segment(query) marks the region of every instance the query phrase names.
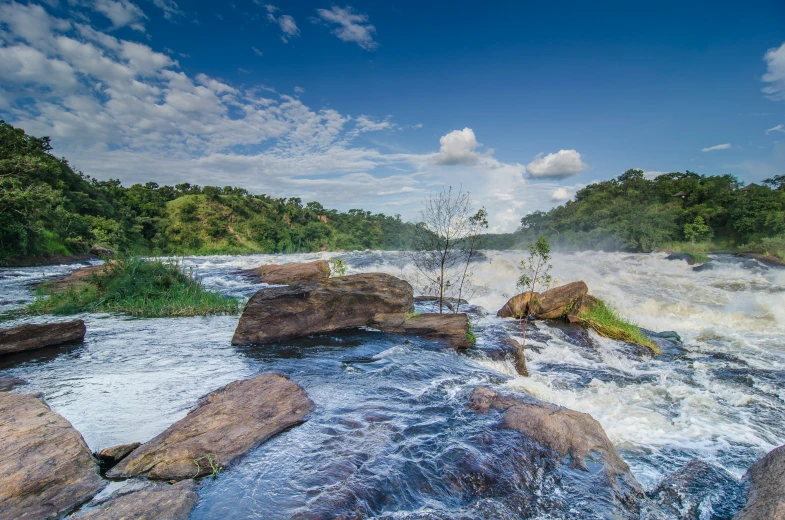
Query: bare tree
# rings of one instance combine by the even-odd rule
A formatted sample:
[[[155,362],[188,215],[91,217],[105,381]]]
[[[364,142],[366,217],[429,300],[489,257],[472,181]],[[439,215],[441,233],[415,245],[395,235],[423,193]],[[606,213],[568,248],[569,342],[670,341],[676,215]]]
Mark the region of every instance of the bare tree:
[[[420,221],[417,226],[413,240],[413,250],[411,257],[413,264],[426,281],[427,290],[436,294],[439,302],[439,312],[443,313],[446,296],[455,283],[459,275],[454,268],[463,262],[464,254],[460,244],[466,239],[470,228],[469,216],[470,212],[470,194],[459,189],[455,191],[450,187],[437,194],[429,196],[423,203]]]
[[[459,312],[461,302],[465,289],[473,287],[471,277],[470,268],[471,262],[483,245],[483,236],[482,231],[488,228],[487,212],[484,207],[468,218],[468,235],[464,240],[462,247],[465,258],[465,263],[458,290],[456,302],[454,308],[455,313]]]

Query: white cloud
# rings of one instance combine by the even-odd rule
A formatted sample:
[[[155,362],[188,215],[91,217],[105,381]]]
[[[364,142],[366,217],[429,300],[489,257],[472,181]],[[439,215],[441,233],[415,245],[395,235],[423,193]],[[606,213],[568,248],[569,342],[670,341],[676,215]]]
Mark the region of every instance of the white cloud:
[[[780,124],[766,130],[765,133],[768,134],[772,132],[785,132],[785,128],[783,124]]]
[[[566,201],[572,198],[572,196],[565,188],[561,187],[552,191],[551,194],[550,200],[558,203]]]
[[[768,97],[774,100],[785,100],[785,41],[780,47],[768,49],[763,58],[767,65],[767,71],[762,77],[763,82],[768,83],[762,90]]]
[[[728,143],[723,143],[725,144],[720,144],[704,148],[701,149],[702,152],[707,152],[726,149],[730,149],[732,144]]]
[[[299,95],[305,93],[305,89],[301,87],[297,86],[295,86],[293,90],[295,94]]]
[[[389,117],[383,120],[379,121],[374,120],[372,117],[365,115],[361,115],[356,118],[356,127],[359,132],[363,132],[378,131],[395,128],[397,126],[389,121]]]
[[[581,155],[574,149],[568,150],[560,150],[555,153],[551,153],[547,155],[539,154],[526,167],[531,177],[544,179],[548,178],[555,179],[561,179],[577,175],[589,169],[589,166],[584,163],[581,159]]]
[[[330,10],[324,9],[318,9],[317,12],[322,19],[326,22],[339,25],[332,31],[341,41],[357,43],[362,48],[369,51],[377,48],[379,44],[373,39],[373,35],[376,31],[375,27],[368,22],[369,20],[367,15],[355,13],[351,7],[341,8],[334,5]]]
[[[264,56],[263,52],[255,47],[252,46],[251,48],[255,54],[261,57]]]
[[[474,150],[480,145],[476,139],[473,130],[467,127],[462,130],[455,130],[445,135],[440,138],[440,151],[435,160],[436,164],[447,165],[454,165],[458,164],[473,165],[478,163],[480,158],[480,154]]]
[[[97,11],[101,13],[109,19],[113,25],[113,29],[128,26],[137,31],[144,32],[144,27],[141,21],[147,18],[143,12],[138,6],[127,0],[95,0],[93,7]]]
[[[153,0],[154,5],[163,11],[165,17],[168,21],[176,17],[183,16],[184,14],[180,9],[177,3],[173,0]]]
[[[282,41],[286,43],[292,38],[298,37],[300,35],[300,31],[296,24],[294,18],[289,15],[283,15],[276,17],[274,13],[280,9],[275,6],[267,4],[265,7],[267,11],[267,20],[273,23],[277,23],[283,33],[281,37]]]

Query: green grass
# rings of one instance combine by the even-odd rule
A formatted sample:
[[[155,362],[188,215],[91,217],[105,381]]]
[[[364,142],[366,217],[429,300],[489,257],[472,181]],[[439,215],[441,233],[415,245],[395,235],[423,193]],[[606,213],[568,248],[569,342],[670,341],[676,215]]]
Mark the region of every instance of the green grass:
[[[471,321],[472,320],[468,320],[468,326],[467,330],[466,335],[467,340],[469,341],[471,345],[475,345],[477,341],[477,339],[473,329],[473,325]]]
[[[596,304],[580,315],[581,322],[593,329],[602,336],[618,340],[634,343],[649,348],[654,354],[659,354],[660,352],[655,343],[647,337],[646,337],[638,326],[620,317],[616,311],[607,305],[601,299]]]
[[[711,258],[707,254],[703,253],[689,252],[684,252],[691,259],[693,264],[701,264],[709,262]]]
[[[84,285],[60,289],[53,285],[44,285],[38,289],[36,300],[26,308],[26,312],[32,314],[44,314],[67,315],[88,312],[117,312],[139,317],[176,317],[218,314],[235,314],[240,312],[240,301],[236,298],[229,297],[206,290],[202,284],[173,261],[143,260],[136,258],[117,259],[107,265],[107,269],[88,277]]]

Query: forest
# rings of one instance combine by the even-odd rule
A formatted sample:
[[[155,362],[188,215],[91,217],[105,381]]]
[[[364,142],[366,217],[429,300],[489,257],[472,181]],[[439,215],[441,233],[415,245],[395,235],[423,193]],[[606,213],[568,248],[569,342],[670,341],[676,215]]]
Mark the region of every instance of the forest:
[[[222,254],[307,252],[325,250],[406,249],[413,225],[402,222],[400,216],[390,216],[354,209],[344,212],[324,208],[317,202],[304,203],[300,198],[276,198],[253,194],[242,188],[191,185],[161,186],[153,182],[125,187],[117,180],[99,180],[74,170],[66,160],[53,155],[50,138],[29,136],[21,129],[0,121],[0,263],[13,264],[22,259],[44,258],[55,255],[70,256],[88,252],[93,244],[98,243],[132,254]]]

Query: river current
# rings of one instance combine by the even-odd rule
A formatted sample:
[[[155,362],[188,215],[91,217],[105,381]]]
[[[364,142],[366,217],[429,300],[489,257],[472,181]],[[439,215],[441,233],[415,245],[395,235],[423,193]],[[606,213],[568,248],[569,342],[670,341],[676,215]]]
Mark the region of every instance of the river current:
[[[186,414],[203,395],[230,382],[271,370],[282,371],[303,387],[317,406],[307,422],[268,441],[214,479],[204,479],[191,519],[300,518],[484,518],[607,518],[609,508],[591,486],[530,471],[520,462],[521,436],[497,428],[498,416],[478,414],[466,407],[468,394],[481,384],[509,394],[523,394],[587,413],[599,421],[646,491],[651,492],[669,475],[696,457],[729,473],[735,481],[762,455],[785,442],[785,270],[729,256],[717,256],[710,269],[695,271],[683,261],[667,261],[664,254],[588,253],[554,254],[552,271],[557,283],[585,280],[592,294],[609,302],[622,314],[649,331],[676,331],[683,343],[651,359],[623,343],[557,325],[537,322],[527,355],[531,378],[518,377],[509,361],[497,355],[505,339],[518,334],[515,322],[494,317],[496,312],[514,292],[522,252],[487,252],[484,259],[473,264],[475,284],[483,287],[469,298],[478,344],[463,356],[424,340],[356,329],[261,347],[230,346],[237,316],[144,319],[102,314],[84,315],[88,333],[83,345],[53,348],[0,358],[0,374],[24,378],[29,384],[13,391],[42,391],[49,405],[79,429],[91,449],[150,439]],[[265,263],[297,262],[333,256],[320,254],[189,257],[181,259],[210,289],[246,298],[261,288],[236,272]],[[33,300],[32,284],[68,273],[82,265],[0,269],[0,311],[12,310]],[[387,272],[417,284],[417,277],[404,254],[392,252],[336,253],[347,262],[349,272]],[[721,482],[707,482],[705,487],[719,489],[714,499],[702,497],[696,519],[727,518],[742,504],[732,489],[723,495]],[[654,502],[643,508],[645,518],[669,518]],[[53,320],[42,316],[1,322],[3,328],[27,321]]]

